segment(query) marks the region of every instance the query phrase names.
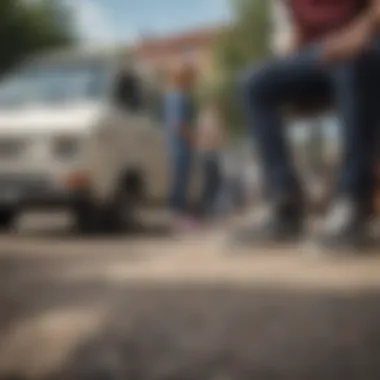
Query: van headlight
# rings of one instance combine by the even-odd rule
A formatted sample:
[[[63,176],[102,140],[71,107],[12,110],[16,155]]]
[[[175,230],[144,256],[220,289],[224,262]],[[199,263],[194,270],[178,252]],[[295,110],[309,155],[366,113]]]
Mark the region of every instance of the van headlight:
[[[82,143],[81,139],[77,137],[71,136],[62,136],[56,137],[53,141],[53,146],[52,148],[54,157],[60,160],[69,160],[77,157],[80,152]]]

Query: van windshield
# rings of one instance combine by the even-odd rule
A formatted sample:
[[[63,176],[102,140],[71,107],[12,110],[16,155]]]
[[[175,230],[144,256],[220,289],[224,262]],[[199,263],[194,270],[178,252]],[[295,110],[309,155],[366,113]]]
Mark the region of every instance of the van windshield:
[[[30,104],[35,104],[58,105],[64,103],[83,101],[96,101],[107,95],[108,84],[107,75],[108,71],[105,63],[97,62],[88,62],[84,63],[48,64],[42,63],[27,65],[9,77],[0,84],[0,108],[11,108],[28,106]]]

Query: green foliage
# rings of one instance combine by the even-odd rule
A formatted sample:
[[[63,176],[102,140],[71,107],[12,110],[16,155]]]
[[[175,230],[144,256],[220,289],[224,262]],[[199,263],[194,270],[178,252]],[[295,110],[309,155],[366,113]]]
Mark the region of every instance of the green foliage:
[[[268,2],[261,0],[233,0],[233,10],[235,14],[235,19],[232,28],[227,29],[224,34],[220,37],[216,47],[216,58],[222,70],[228,71],[234,71],[248,64],[261,59],[268,54],[268,31],[269,26],[268,19]]]
[[[236,82],[237,74],[243,69],[248,66],[254,66],[256,63],[269,55],[269,46],[268,42],[269,30],[269,2],[266,0],[233,0],[231,5],[234,16],[234,20],[232,26],[225,31],[220,37],[215,46],[215,57],[220,77],[219,83],[220,89],[220,98],[225,117],[233,132],[237,132],[238,126],[241,125],[240,116],[240,108],[237,104],[236,99]]]
[[[2,48],[2,53],[0,57],[0,73],[1,75],[26,56],[37,51],[53,47],[65,45],[72,42],[74,38],[71,32],[71,26],[69,20],[69,16],[65,9],[60,6],[57,0],[42,0],[33,2],[22,0],[0,0],[0,45]]]

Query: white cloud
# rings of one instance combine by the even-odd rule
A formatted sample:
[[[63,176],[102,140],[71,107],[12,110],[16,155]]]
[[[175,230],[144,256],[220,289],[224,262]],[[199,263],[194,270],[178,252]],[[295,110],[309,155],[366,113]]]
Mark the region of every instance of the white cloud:
[[[106,10],[92,0],[64,0],[64,3],[68,5],[73,11],[74,20],[79,36],[83,41],[84,43],[99,44],[107,44],[115,42],[115,33],[113,29],[112,24],[108,18]]]

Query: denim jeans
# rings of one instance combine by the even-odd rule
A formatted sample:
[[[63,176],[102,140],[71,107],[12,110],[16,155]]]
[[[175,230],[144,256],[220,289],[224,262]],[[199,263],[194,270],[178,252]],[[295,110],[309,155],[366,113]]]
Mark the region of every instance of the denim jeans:
[[[215,208],[221,188],[222,182],[222,177],[219,159],[218,154],[214,152],[208,152],[203,154],[202,158],[203,180],[203,188],[201,202],[201,207],[202,213],[205,217],[211,214],[215,211]]]
[[[170,205],[174,211],[182,213],[186,211],[187,207],[187,198],[191,172],[192,156],[192,151],[189,146],[181,141],[173,141],[170,148],[171,172]]]
[[[296,180],[295,168],[291,161],[285,136],[283,116],[281,110],[283,104],[292,101],[320,99],[328,95],[333,97],[342,131],[342,160],[337,185],[339,193],[355,198],[369,197],[373,189],[373,170],[378,134],[378,120],[380,113],[379,93],[380,89],[380,50],[375,41],[370,48],[358,57],[331,64],[322,64],[320,58],[320,46],[313,45],[294,55],[269,62],[244,74],[240,87],[245,112],[250,128],[254,135],[262,162],[267,189],[272,196],[280,192],[290,191]]]

